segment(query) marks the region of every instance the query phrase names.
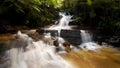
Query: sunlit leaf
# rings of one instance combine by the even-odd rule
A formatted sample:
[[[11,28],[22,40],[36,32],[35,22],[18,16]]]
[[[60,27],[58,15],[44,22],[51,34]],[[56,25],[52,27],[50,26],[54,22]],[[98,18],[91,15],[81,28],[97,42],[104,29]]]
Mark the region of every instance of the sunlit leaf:
[[[39,12],[40,12],[40,9],[36,6],[32,6],[33,8]]]
[[[87,4],[90,5],[92,5],[92,0],[87,0]]]

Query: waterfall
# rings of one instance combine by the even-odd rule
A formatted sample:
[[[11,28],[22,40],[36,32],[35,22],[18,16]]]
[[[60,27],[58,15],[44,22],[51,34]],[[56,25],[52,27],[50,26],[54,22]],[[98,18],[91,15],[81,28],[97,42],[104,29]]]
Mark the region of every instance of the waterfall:
[[[89,50],[95,50],[99,48],[100,48],[100,46],[92,40],[92,36],[89,32],[84,30],[80,30],[81,34],[79,35],[81,35],[81,39],[82,43],[80,46],[81,48]]]
[[[72,20],[71,21],[72,16],[71,15],[67,15],[64,13],[59,13],[60,17],[61,15],[62,17],[57,24],[54,25],[47,29],[52,30],[56,30],[67,29],[71,29],[71,26],[70,28],[69,24]]]
[[[93,41],[92,40],[92,36],[86,31],[82,30],[79,31],[81,31],[81,35],[82,43],[89,42]]]
[[[58,36],[60,37],[61,30],[64,29],[71,29],[71,26],[70,28],[69,24],[72,20],[71,21],[72,16],[71,15],[67,15],[64,13],[59,13],[60,17],[61,15],[62,17],[56,25],[56,23],[47,29],[48,30],[58,30]]]

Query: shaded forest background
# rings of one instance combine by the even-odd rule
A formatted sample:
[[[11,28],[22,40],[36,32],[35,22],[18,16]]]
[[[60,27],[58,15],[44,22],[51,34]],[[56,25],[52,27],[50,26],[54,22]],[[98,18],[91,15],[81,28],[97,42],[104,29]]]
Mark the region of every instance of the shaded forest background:
[[[59,12],[65,12],[68,14],[69,14],[73,15],[73,19],[74,21],[70,24],[79,26],[80,28],[85,27],[87,28],[88,27],[92,29],[95,29],[103,31],[113,33],[118,33],[116,32],[120,31],[120,1],[118,0],[0,0],[0,31],[1,33],[11,29],[11,30],[17,29],[14,27],[21,27],[21,25],[23,29],[32,28],[36,28],[43,27],[43,26],[52,24],[57,20],[59,19],[59,15],[58,17]]]

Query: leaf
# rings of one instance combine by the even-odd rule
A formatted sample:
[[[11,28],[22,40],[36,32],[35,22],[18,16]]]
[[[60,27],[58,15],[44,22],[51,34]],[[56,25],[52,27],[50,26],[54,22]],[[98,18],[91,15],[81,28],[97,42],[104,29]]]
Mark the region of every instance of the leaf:
[[[39,7],[38,7],[34,5],[33,7],[32,5],[33,8],[39,12],[40,12],[40,11]]]
[[[96,15],[97,14],[93,11],[90,12],[90,17],[95,17]]]
[[[90,7],[92,4],[92,0],[87,0],[87,3]]]
[[[115,25],[120,28],[120,22],[117,22]]]

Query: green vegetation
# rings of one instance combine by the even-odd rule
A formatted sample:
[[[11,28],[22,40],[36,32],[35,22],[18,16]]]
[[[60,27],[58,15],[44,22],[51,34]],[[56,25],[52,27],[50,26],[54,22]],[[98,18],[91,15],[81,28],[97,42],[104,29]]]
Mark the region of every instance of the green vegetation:
[[[103,30],[109,31],[107,30],[114,31],[114,30],[119,31],[120,29],[120,1],[118,0],[1,0],[0,3],[0,23],[4,24],[9,23],[12,25],[26,25],[30,27],[37,27],[44,26],[49,24],[54,23],[54,20],[58,19],[58,12],[66,12],[72,14],[70,15],[74,15],[74,19],[75,21],[71,24],[74,24],[80,26],[87,26],[98,29]]]
[[[62,0],[3,0],[1,1],[0,2],[0,22],[3,24],[7,22],[11,24],[24,25],[26,25],[32,27],[42,26],[47,23],[48,24],[50,24],[52,21],[53,20],[56,18],[57,12],[56,14],[57,8],[62,6],[61,4]]]
[[[71,6],[66,6],[64,7],[68,7],[69,10],[68,12],[70,12],[75,16],[77,17],[75,18],[80,18],[76,20],[78,20],[77,24],[88,26],[89,26],[93,27],[97,29],[100,29],[105,30],[103,29],[110,30],[120,30],[120,1],[118,0],[119,1],[115,0],[83,0],[85,1],[79,0],[73,0],[75,1],[71,3],[73,3],[74,3],[74,6],[71,4],[72,8],[69,8]],[[65,1],[68,2],[67,0]],[[71,2],[69,3],[70,5]]]

